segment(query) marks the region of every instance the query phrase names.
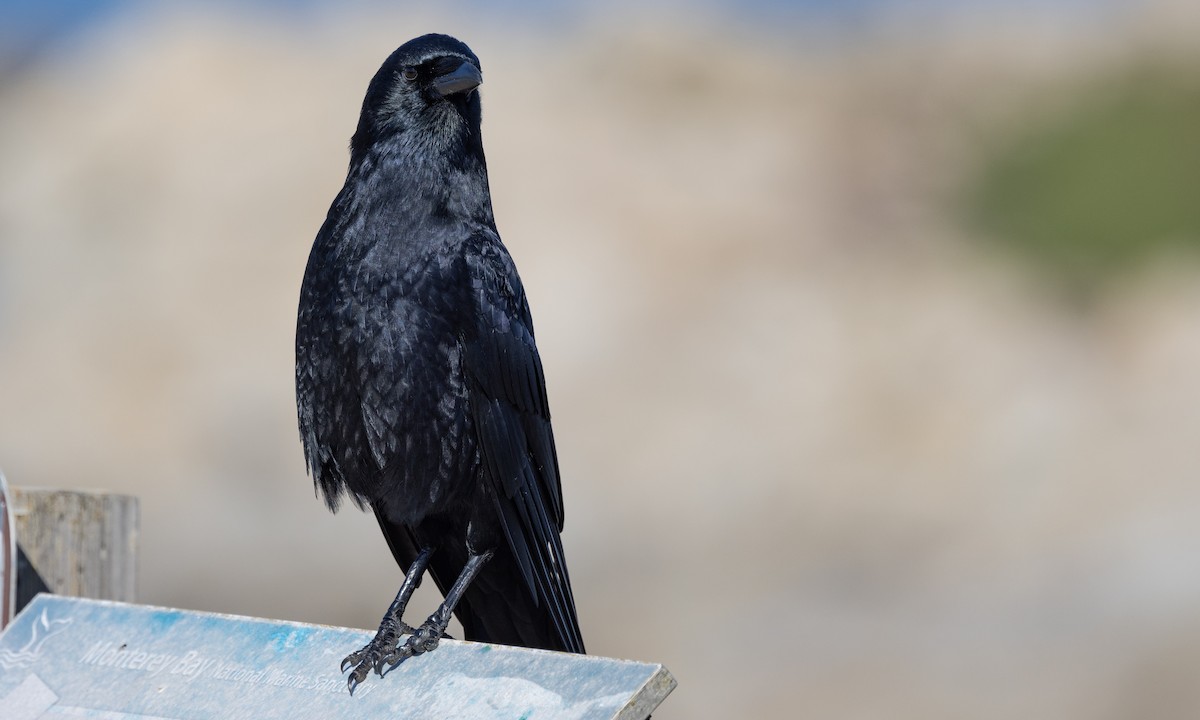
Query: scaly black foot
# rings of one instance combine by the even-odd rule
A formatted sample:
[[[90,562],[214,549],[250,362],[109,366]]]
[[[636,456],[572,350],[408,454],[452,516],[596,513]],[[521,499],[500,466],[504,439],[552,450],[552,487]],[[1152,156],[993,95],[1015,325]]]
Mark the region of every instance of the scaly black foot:
[[[347,682],[348,689],[352,696],[355,688],[365,680],[372,668],[382,676],[383,658],[394,654],[401,634],[413,634],[416,630],[402,621],[401,617],[408,602],[416,588],[420,585],[421,578],[428,564],[432,548],[423,548],[410,566],[400,589],[384,617],[374,638],[363,648],[347,656],[341,663],[341,671],[345,672],[347,668],[354,667]]]
[[[406,659],[435,649],[444,635],[453,612],[467,587],[483,566],[494,555],[490,550],[481,554],[470,556],[464,568],[439,607],[404,643],[381,660],[388,665],[388,672]]]
[[[350,694],[364,680],[372,669],[381,676],[385,657],[395,653],[401,634],[415,634],[415,629],[400,620],[395,620],[390,616],[386,616],[373,639],[361,649],[350,654],[341,663],[341,671],[345,672],[349,668],[354,667],[348,680],[348,687]]]
[[[437,647],[442,637],[446,637],[445,632],[451,616],[451,610],[443,604],[418,628],[407,633],[410,637],[379,659],[377,671],[382,676],[408,658],[431,651]],[[388,666],[386,671],[379,670],[384,665]]]

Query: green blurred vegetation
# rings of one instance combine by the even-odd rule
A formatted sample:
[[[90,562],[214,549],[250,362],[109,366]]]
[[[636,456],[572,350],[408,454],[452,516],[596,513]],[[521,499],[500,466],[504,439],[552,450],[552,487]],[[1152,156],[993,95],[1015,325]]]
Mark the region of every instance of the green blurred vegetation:
[[[1149,256],[1166,248],[1200,250],[1200,67],[1190,70],[1144,65],[1070,91],[1074,96],[1065,111],[1032,122],[996,143],[968,197],[967,208],[973,226],[1026,256],[1072,293],[1088,298],[1122,273],[1135,268]]]

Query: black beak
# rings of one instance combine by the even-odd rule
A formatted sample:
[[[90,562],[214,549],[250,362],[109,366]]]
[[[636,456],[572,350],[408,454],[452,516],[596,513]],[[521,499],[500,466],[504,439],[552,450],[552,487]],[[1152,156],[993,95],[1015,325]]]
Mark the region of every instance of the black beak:
[[[464,61],[455,69],[434,79],[430,84],[434,91],[443,97],[457,93],[469,92],[479,86],[482,82],[481,72],[472,63]]]

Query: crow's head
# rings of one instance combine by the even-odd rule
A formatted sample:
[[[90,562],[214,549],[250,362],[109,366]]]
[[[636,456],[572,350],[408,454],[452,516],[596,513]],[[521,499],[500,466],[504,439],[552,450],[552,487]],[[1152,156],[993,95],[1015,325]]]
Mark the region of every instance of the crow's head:
[[[402,144],[429,149],[465,141],[477,143],[481,113],[479,95],[476,89],[482,82],[479,60],[467,45],[450,36],[430,34],[413,39],[401,46],[388,57],[370,83],[364,101],[357,130],[351,142],[353,155],[359,155],[376,143],[388,138],[398,138]]]

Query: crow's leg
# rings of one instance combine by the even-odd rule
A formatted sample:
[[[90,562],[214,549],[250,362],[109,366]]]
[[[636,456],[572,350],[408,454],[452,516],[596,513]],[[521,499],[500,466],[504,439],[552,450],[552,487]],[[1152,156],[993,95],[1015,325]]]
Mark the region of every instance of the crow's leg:
[[[454,610],[466,589],[493,554],[492,550],[482,554],[471,555],[459,576],[441,604],[427,620],[408,637],[406,641],[379,661],[390,666],[388,670],[393,669],[407,658],[433,650],[443,636]]]
[[[415,590],[419,586],[432,554],[432,548],[424,547],[410,566],[398,593],[385,614],[374,638],[363,648],[349,655],[342,661],[341,669],[344,673],[349,666],[354,668],[348,680],[348,689],[352,695],[354,690],[366,677],[372,668],[382,675],[383,657],[392,655],[401,634],[410,634],[415,632],[413,628],[402,621],[402,616],[406,606]]]

